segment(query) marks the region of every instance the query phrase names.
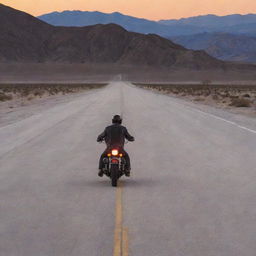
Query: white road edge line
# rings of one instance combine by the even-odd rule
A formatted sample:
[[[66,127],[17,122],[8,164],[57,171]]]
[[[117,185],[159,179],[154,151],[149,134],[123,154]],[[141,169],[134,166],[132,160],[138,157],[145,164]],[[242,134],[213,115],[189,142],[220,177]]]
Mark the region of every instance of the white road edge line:
[[[250,132],[256,134],[256,130],[251,129],[244,126],[242,126],[232,121],[230,121],[228,120],[215,115],[207,112],[205,112],[196,108],[194,108],[190,106],[187,104],[183,104],[179,102],[175,101],[175,104],[186,106],[187,108],[188,109],[210,116],[214,118],[225,122],[233,125],[239,128]],[[161,95],[163,95],[174,99],[176,98],[168,95],[162,94],[158,92],[155,92],[151,91],[153,93],[159,93]],[[143,88],[136,87],[136,86],[132,84],[134,86],[139,89],[142,89],[143,91]],[[147,90],[149,91],[151,90]]]
[[[193,108],[189,107],[191,109],[192,109],[197,112],[210,116],[214,118],[225,122],[231,124],[235,126],[237,126],[237,127],[250,132],[256,134],[256,130],[251,129],[244,126],[242,126],[232,121],[227,120],[227,119],[222,118],[213,114],[206,112]]]

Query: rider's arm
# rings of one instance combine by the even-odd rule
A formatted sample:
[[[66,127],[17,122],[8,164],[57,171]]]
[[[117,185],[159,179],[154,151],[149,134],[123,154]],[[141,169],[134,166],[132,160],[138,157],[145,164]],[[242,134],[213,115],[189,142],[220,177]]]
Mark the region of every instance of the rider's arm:
[[[97,139],[97,142],[102,142],[106,136],[106,128],[103,132],[103,133],[100,134]]]
[[[127,129],[125,127],[125,138],[129,141],[133,141],[136,139],[134,137],[130,135]]]

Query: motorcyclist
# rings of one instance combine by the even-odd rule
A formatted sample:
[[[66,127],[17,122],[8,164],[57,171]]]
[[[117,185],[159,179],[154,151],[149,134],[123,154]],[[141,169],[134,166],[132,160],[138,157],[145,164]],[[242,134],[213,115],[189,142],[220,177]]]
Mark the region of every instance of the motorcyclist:
[[[115,115],[112,120],[112,125],[106,127],[104,131],[98,136],[97,141],[97,142],[101,142],[105,140],[107,147],[105,151],[102,154],[99,161],[99,170],[98,174],[101,178],[102,177],[104,173],[102,169],[103,167],[103,158],[107,156],[108,153],[112,148],[117,147],[122,154],[123,154],[126,161],[126,167],[125,174],[126,176],[130,176],[130,172],[131,168],[130,163],[130,159],[128,153],[124,150],[125,138],[129,141],[135,141],[134,137],[129,134],[126,127],[122,126],[122,119],[120,115]]]

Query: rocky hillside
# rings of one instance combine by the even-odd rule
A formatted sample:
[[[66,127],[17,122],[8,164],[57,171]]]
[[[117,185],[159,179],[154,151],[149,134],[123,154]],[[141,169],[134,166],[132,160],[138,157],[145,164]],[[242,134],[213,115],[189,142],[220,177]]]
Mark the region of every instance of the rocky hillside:
[[[40,60],[40,57],[45,55],[45,50],[44,43],[53,31],[53,27],[23,12],[17,11],[1,4],[0,5],[0,61],[16,61],[21,60],[25,61],[34,60]]]
[[[41,21],[34,17],[3,5],[0,5],[0,62],[57,62],[80,63],[115,63],[147,66],[183,67],[199,69],[210,68],[225,68],[226,64],[208,55],[203,51],[197,51],[189,50],[168,40],[152,34],[146,35],[127,31],[121,27],[115,24],[99,25],[83,27],[55,27]]]
[[[188,36],[182,36],[169,38],[176,43],[180,44],[187,48],[195,50],[204,50],[210,55],[216,58],[221,59],[227,61],[234,61],[252,63],[256,63],[256,38],[243,35],[236,35],[224,33],[204,33]]]

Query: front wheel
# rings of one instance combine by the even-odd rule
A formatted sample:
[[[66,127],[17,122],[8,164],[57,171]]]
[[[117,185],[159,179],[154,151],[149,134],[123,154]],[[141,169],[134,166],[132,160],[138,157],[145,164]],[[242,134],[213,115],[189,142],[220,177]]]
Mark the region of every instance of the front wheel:
[[[111,183],[113,187],[116,187],[117,186],[118,176],[119,168],[118,170],[118,165],[111,165],[110,175],[111,179]]]

